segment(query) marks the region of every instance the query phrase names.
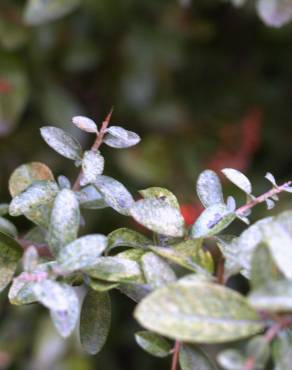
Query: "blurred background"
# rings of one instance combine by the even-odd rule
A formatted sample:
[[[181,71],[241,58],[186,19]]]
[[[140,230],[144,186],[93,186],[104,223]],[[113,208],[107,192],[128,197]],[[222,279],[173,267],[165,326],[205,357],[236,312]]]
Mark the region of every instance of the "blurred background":
[[[266,171],[271,171],[279,182],[292,177],[292,22],[280,28],[269,28],[256,13],[253,0],[241,8],[222,0],[71,0],[31,1],[1,0],[0,7],[0,202],[10,201],[7,186],[9,176],[15,167],[25,162],[40,161],[50,166],[56,176],[63,174],[74,180],[78,171],[71,163],[48,148],[39,136],[39,128],[44,125],[53,125],[61,127],[75,135],[86,149],[93,139],[72,126],[71,116],[85,114],[100,123],[113,105],[114,109],[112,123],[137,132],[143,139],[137,147],[125,150],[101,148],[106,160],[106,174],[122,181],[137,198],[137,190],[154,185],[166,187],[177,195],[187,222],[192,223],[201,210],[195,192],[195,181],[200,171],[208,167],[216,171],[226,167],[233,167],[246,173],[252,181],[255,194],[259,194],[270,187],[264,178]],[[157,360],[144,353],[135,345],[133,333],[139,328],[132,318],[133,304],[125,297],[114,291],[112,295],[114,314],[110,339],[101,354],[91,357],[84,355],[78,345],[77,335],[69,340],[61,339],[51,325],[47,312],[39,306],[11,307],[4,292],[0,299],[0,369],[39,370],[129,370],[170,369],[169,359]],[[84,233],[97,232],[107,233],[117,227],[126,226],[138,229],[128,218],[115,214],[110,208],[99,211],[89,211],[84,215],[87,223]],[[292,202],[285,195],[273,213],[291,207]],[[244,200],[229,183],[224,183],[226,192]],[[21,232],[29,228],[29,222],[18,218],[16,222]],[[259,207],[254,219],[267,213],[264,207]],[[235,228],[239,233],[242,226],[236,223]]]

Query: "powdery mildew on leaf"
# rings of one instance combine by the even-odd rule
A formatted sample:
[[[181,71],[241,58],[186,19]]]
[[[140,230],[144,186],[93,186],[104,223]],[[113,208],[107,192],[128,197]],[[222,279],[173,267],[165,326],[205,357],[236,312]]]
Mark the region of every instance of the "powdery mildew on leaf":
[[[247,194],[249,194],[249,196],[252,192],[252,186],[249,180],[244,174],[237,170],[230,168],[226,168],[222,170],[222,172],[230,181]]]
[[[267,25],[275,27],[281,27],[292,19],[292,0],[258,0],[257,6],[259,15]]]
[[[99,151],[95,152],[90,150],[85,152],[82,161],[82,177],[80,183],[81,186],[84,186],[88,184],[93,183],[97,180],[97,176],[102,174],[104,169],[104,158],[100,153]]]
[[[139,135],[138,135],[134,132],[126,130],[124,128],[117,126],[111,126],[106,130],[106,134],[103,140],[108,146],[115,148],[125,148],[133,146],[139,143],[141,139],[140,139]]]
[[[159,187],[153,187],[138,191],[143,197],[144,198],[155,198],[164,200],[167,203],[171,206],[175,208],[180,209],[180,207],[177,199],[175,195],[167,189]]]
[[[126,228],[120,228],[116,230],[115,230],[108,235],[108,243],[107,252],[115,248],[123,246],[126,247],[149,249],[146,247],[152,244],[150,240],[143,235],[133,230]]]
[[[211,170],[204,170],[199,176],[196,187],[197,194],[201,202],[206,208],[213,205],[218,204],[224,204],[224,202],[221,183],[219,178],[215,172]]]
[[[138,222],[147,228],[153,231],[164,235],[176,237],[180,237],[184,235],[184,220],[179,210],[169,205],[168,203],[161,199],[152,198],[148,198],[137,201],[130,210],[131,216]]]
[[[75,126],[86,132],[91,133],[96,133],[98,132],[96,124],[93,120],[87,117],[83,116],[76,116],[72,118],[72,121]]]
[[[166,339],[155,333],[148,331],[138,331],[140,332],[135,333],[135,339],[138,345],[147,352],[152,355],[158,357],[162,358],[167,356],[170,355],[172,349],[170,344]]]

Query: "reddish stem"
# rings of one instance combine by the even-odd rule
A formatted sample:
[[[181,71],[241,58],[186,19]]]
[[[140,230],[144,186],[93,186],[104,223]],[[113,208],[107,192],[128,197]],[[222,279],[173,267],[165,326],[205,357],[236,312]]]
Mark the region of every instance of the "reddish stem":
[[[182,344],[178,341],[176,341],[174,346],[173,353],[172,361],[171,370],[178,370],[178,365],[179,353],[181,345]]]

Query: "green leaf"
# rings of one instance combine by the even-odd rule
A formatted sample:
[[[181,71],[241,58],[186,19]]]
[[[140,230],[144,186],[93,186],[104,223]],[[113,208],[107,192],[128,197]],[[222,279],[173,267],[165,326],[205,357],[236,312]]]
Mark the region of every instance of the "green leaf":
[[[108,207],[108,206],[100,192],[93,185],[89,185],[85,187],[81,190],[82,191],[76,193],[81,207],[87,209],[102,209]]]
[[[216,204],[224,204],[224,202],[221,183],[219,178],[215,172],[211,170],[204,170],[199,176],[196,187],[198,197],[203,205],[207,208]]]
[[[236,216],[234,212],[230,212],[226,205],[220,204],[216,204],[207,208],[206,208],[193,225],[191,229],[191,237],[196,238],[209,237],[217,234],[224,229],[230,225]]]
[[[86,276],[86,282],[89,287],[94,290],[100,292],[105,292],[112,289],[116,288],[120,285],[117,283],[109,282],[91,278],[88,276]]]
[[[83,348],[87,353],[92,354],[97,354],[101,350],[105,343],[110,329],[111,319],[111,306],[110,299],[108,293],[103,293],[89,290],[84,300],[81,311],[80,320],[80,340]]]
[[[95,122],[91,119],[87,117],[83,116],[74,116],[72,119],[73,124],[77,127],[86,132],[91,133],[98,133],[97,127]]]
[[[3,204],[0,204],[0,217],[3,216],[7,215],[9,211],[9,204],[5,203],[1,203]]]
[[[276,339],[273,341],[272,348],[272,352],[273,358],[276,368],[276,370],[289,370],[291,369],[292,357],[292,353],[291,349],[292,343],[292,331],[291,329],[287,329],[279,332]]]
[[[205,281],[191,281],[189,282],[177,282],[156,290],[144,298],[138,305],[134,313],[135,317],[141,325],[147,329],[177,340],[196,343],[200,342],[205,343],[221,343],[233,340],[241,339],[252,335],[262,330],[263,326],[255,310],[251,307],[243,296],[232,290],[216,284]]]
[[[79,226],[80,213],[79,209],[79,205],[76,197],[73,191],[66,189],[62,189],[58,194],[55,200],[51,215],[51,219],[50,223],[48,240],[51,250],[54,255],[58,255],[61,248],[75,240],[77,237]]]
[[[31,163],[24,164],[20,166],[15,169],[10,177],[9,182],[9,189],[10,193],[13,198],[21,193],[25,190],[36,181],[54,181],[54,177],[50,169],[45,164],[38,162],[29,162]]]
[[[291,0],[259,0],[257,4],[258,13],[264,22],[268,25],[274,27],[280,27],[292,20],[292,4]]]
[[[238,259],[238,252],[237,248],[235,248],[237,238],[232,235],[218,235],[220,236],[216,236],[217,245],[219,248],[224,257],[225,261],[224,266],[224,278],[227,279],[231,276],[239,273],[241,269],[241,265]]]
[[[130,211],[131,216],[138,222],[147,228],[157,233],[169,236],[180,237],[184,235],[184,220],[179,210],[169,205],[165,200],[152,198],[146,198],[138,201],[134,203]]]
[[[133,204],[134,204],[134,200],[132,196],[125,187],[121,183],[114,179],[110,177],[106,176],[98,176],[97,181],[96,179],[95,185],[100,193],[103,195],[105,201],[110,207],[114,209],[118,212],[124,215],[129,215],[129,211]]]
[[[147,250],[149,245],[153,243],[147,238],[143,235],[133,230],[126,228],[120,228],[115,230],[108,235],[108,243],[107,252],[115,248],[123,246],[126,247],[139,248]]]
[[[8,220],[2,217],[0,217],[0,231],[3,233],[8,235],[12,237],[17,237],[18,232],[14,224]]]
[[[222,170],[223,174],[234,184],[239,188],[246,193],[246,194],[251,195],[252,191],[252,186],[249,180],[244,174],[237,170],[230,168],[226,168]]]
[[[159,187],[153,187],[142,190],[139,191],[143,198],[155,198],[160,199],[164,201],[171,206],[175,208],[180,209],[180,207],[177,199],[175,195],[167,189]]]
[[[143,283],[144,279],[139,264],[135,261],[125,258],[115,256],[113,257],[99,257],[94,265],[90,269],[86,269],[85,272],[91,277],[103,280],[114,282],[125,282],[132,281],[138,283]]]
[[[100,153],[99,151],[95,152],[96,151],[88,150],[90,151],[85,151],[82,161],[82,177],[80,183],[81,186],[84,186],[88,184],[96,182],[97,176],[102,174],[104,169],[104,158]]]
[[[232,349],[228,349],[223,351],[219,354],[217,359],[219,364],[226,370],[245,370],[246,357],[237,350]]]
[[[154,289],[158,288],[165,285],[176,281],[176,276],[174,272],[171,268],[168,263],[167,263],[162,259],[153,253],[149,252],[143,255],[141,261],[143,270],[147,283]]]
[[[59,128],[51,126],[45,126],[40,129],[41,135],[47,144],[52,148],[58,153],[63,156],[69,159],[76,160],[81,160],[82,156],[82,150],[77,140],[63,130]]]
[[[22,255],[22,249],[20,245],[13,239],[9,236],[1,232],[0,233],[0,292],[3,291],[10,282],[16,270],[19,261]]]
[[[148,295],[151,291],[152,290],[150,286],[146,284],[139,284],[133,283],[129,282],[131,283],[123,283],[119,285],[118,290],[120,290],[122,294],[126,295],[128,297],[135,302],[139,302]]]
[[[216,370],[217,368],[215,364],[211,362],[210,358],[198,347],[183,344],[180,350],[179,355],[179,362],[181,369],[182,370]]]
[[[60,249],[57,258],[59,264],[62,271],[67,272],[71,272],[82,269],[92,267],[96,262],[105,249],[107,245],[107,239],[105,236],[98,234],[93,234],[91,235],[87,235],[73,241]]]
[[[14,278],[8,294],[8,297],[11,304],[16,305],[20,305],[29,304],[35,302],[37,300],[33,292],[33,290],[34,282],[30,282],[25,279],[27,274],[25,273],[21,273],[18,277]]]
[[[152,355],[158,357],[162,358],[167,356],[170,355],[171,351],[171,346],[169,342],[164,338],[160,336],[155,333],[147,331],[140,331],[136,333],[135,334],[135,339],[138,345],[147,352]]]
[[[268,282],[264,285],[254,290],[249,294],[248,299],[251,305],[257,309],[266,311],[271,312],[281,312],[292,311],[292,280],[280,280],[276,281],[272,281]]]
[[[74,10],[81,4],[82,0],[29,0],[25,9],[24,16],[24,20],[26,24],[34,26],[53,21],[62,17],[70,13]]]
[[[247,358],[253,358],[254,360],[254,369],[265,369],[270,355],[270,345],[264,336],[259,335],[249,340],[246,347],[246,354]]]
[[[112,126],[108,128],[107,127],[105,138],[104,136],[103,142],[107,144],[109,146],[115,148],[126,148],[131,147],[139,143],[141,139],[140,139],[139,135],[138,135],[134,132],[126,130],[124,128],[117,126]]]

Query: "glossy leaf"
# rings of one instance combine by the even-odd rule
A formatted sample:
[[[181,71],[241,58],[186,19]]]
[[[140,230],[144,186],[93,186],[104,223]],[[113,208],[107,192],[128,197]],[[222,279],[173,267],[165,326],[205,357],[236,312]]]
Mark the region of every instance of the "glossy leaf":
[[[170,344],[167,340],[160,336],[155,333],[148,331],[140,331],[136,333],[135,334],[135,339],[138,345],[147,352],[153,356],[160,357],[162,358],[167,356],[170,355],[172,349]]]
[[[79,226],[80,213],[79,209],[79,205],[77,199],[73,191],[66,189],[60,191],[55,200],[51,215],[50,225],[49,230],[49,245],[54,255],[58,255],[61,248],[75,240],[77,237]]]
[[[22,249],[20,245],[12,238],[4,233],[0,232],[0,291],[3,291],[12,279],[17,267],[19,261],[22,255]]]
[[[206,208],[193,225],[191,229],[191,238],[199,238],[212,236],[217,234],[226,228],[236,217],[234,212],[230,212],[228,208],[222,204],[216,204],[207,208]]]
[[[103,293],[91,290],[89,290],[84,300],[81,311],[80,320],[80,340],[83,348],[87,353],[92,354],[97,354],[101,350],[105,343],[110,329],[111,317],[111,306],[110,299],[108,293]]]
[[[153,187],[145,189],[139,191],[143,198],[155,198],[163,200],[171,206],[175,208],[180,209],[180,207],[177,199],[175,195],[167,189],[158,187]]]
[[[180,350],[179,355],[179,362],[181,369],[182,370],[216,370],[217,368],[216,366],[206,354],[198,347],[187,345],[188,344],[183,344]]]
[[[165,201],[161,199],[149,198],[137,201],[130,210],[131,216],[138,222],[147,228],[157,233],[169,236],[179,237],[184,235],[184,220],[179,210],[171,206]]]
[[[71,272],[82,269],[91,267],[95,264],[97,260],[106,248],[107,244],[107,239],[105,236],[98,234],[94,234],[90,235],[87,235],[77,239],[63,247],[59,251],[57,259],[61,269],[66,272]]]
[[[249,180],[244,174],[237,170],[230,168],[226,168],[222,170],[223,174],[234,184],[243,191],[247,194],[250,195],[252,192],[252,186]]]
[[[104,158],[100,153],[99,151],[95,152],[91,150],[88,151],[85,151],[82,161],[82,172],[83,170],[82,177],[80,183],[81,186],[84,186],[88,184],[96,182],[97,176],[102,174],[104,169]]]
[[[63,130],[59,128],[51,126],[46,126],[41,128],[41,135],[48,145],[61,155],[69,159],[76,160],[80,160],[82,156],[82,150],[79,143],[70,135]]]
[[[103,142],[107,144],[109,146],[115,148],[127,148],[135,145],[139,143],[141,139],[140,138],[137,134],[131,131],[125,130],[124,128],[117,126],[109,126],[111,127],[107,128],[105,138],[104,136]]]
[[[83,116],[74,116],[72,119],[73,124],[77,127],[86,132],[91,133],[96,133],[98,132],[96,124],[93,120],[87,117]]]
[[[220,343],[244,338],[252,335],[262,330],[263,327],[255,310],[251,307],[243,296],[232,290],[216,284],[205,281],[193,281],[189,282],[179,282],[168,285],[151,293],[139,303],[134,313],[135,317],[141,325],[147,329],[177,340],[196,343],[196,342],[209,343]]]
[[[45,164],[38,162],[31,162],[20,166],[15,169],[10,177],[9,182],[9,189],[10,193],[13,198],[25,190],[36,181],[53,181],[54,177],[50,169]]]
[[[215,172],[211,170],[204,170],[199,176],[196,187],[197,194],[201,202],[205,208],[218,204],[224,204],[224,202],[221,183],[219,178]]]
[[[114,209],[118,212],[124,215],[129,215],[129,211],[133,204],[134,204],[134,200],[132,196],[128,191],[123,184],[112,178],[107,176],[98,176],[97,181],[96,179],[95,185],[100,193],[103,195],[105,201],[110,207]]]

